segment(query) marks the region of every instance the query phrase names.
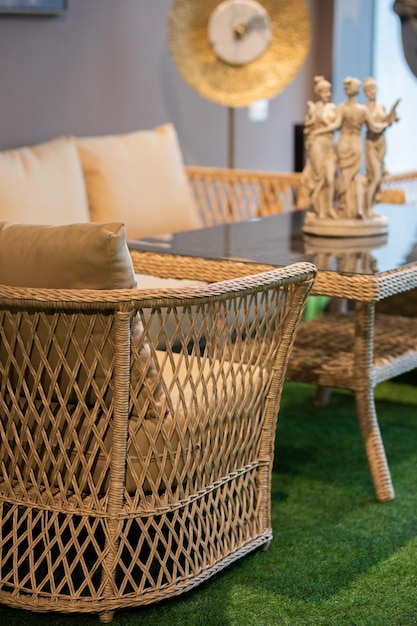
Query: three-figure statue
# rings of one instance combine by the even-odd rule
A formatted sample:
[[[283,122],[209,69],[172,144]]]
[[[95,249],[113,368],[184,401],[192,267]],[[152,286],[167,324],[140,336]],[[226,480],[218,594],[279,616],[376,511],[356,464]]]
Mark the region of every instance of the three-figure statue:
[[[312,212],[317,219],[360,220],[378,218],[371,209],[378,200],[382,178],[385,172],[385,162],[386,146],[384,132],[394,121],[398,121],[396,110],[399,100],[397,100],[387,115],[382,105],[376,104],[376,82],[371,78],[367,78],[364,85],[364,91],[368,98],[368,104],[359,103],[357,99],[362,82],[353,76],[344,79],[344,91],[347,97],[345,101],[337,106],[331,102],[331,84],[321,76],[315,76],[315,92],[318,97],[317,102],[307,102],[307,113],[304,124],[305,132],[306,163],[302,175],[302,182],[309,191]],[[364,186],[361,170],[364,155],[366,164],[366,181]],[[362,148],[362,128],[366,126],[366,137]],[[334,145],[334,134],[338,130],[339,135]]]

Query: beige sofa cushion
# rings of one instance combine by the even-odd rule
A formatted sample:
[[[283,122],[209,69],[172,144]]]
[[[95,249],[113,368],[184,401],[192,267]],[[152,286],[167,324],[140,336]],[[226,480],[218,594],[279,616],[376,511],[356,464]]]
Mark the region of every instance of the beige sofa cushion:
[[[131,494],[136,492],[138,486],[146,492],[165,489],[167,485],[174,487],[185,466],[190,467],[201,452],[205,454],[210,442],[200,438],[206,433],[209,438],[211,430],[204,428],[198,429],[196,425],[205,421],[210,413],[222,413],[218,405],[226,407],[223,413],[225,436],[235,438],[237,447],[242,444],[244,436],[239,428],[232,426],[239,421],[238,405],[240,413],[252,414],[252,420],[259,419],[259,413],[255,414],[256,396],[261,393],[264,386],[264,373],[257,365],[251,369],[255,394],[247,396],[245,381],[245,373],[238,364],[215,361],[205,361],[202,369],[201,360],[190,357],[193,365],[189,368],[182,354],[171,353],[170,359],[166,359],[166,354],[162,351],[157,351],[158,368],[162,373],[165,388],[170,390],[169,399],[172,406],[172,412],[168,411],[164,420],[158,420],[153,418],[142,420],[134,413],[129,421],[129,433],[125,489]],[[102,484],[105,489],[108,484],[108,476],[106,460],[111,449],[111,429],[104,439],[104,450],[97,451],[93,459],[88,455],[95,483]],[[223,372],[230,368],[234,371],[229,380],[229,384],[234,386],[229,392],[225,386]],[[96,423],[99,431],[105,431],[105,417],[103,414]],[[81,439],[86,436],[87,425],[83,423],[80,434]],[[230,414],[234,415],[233,425],[229,419]]]
[[[55,225],[89,221],[89,213],[85,185],[80,162],[74,141],[64,137],[34,146],[0,152],[0,220],[26,223]]]
[[[192,229],[201,226],[185,173],[180,149],[175,130],[172,125],[167,124],[148,131],[141,131],[125,134],[76,139],[87,188],[91,221],[122,221],[126,224],[127,240],[165,233]]]

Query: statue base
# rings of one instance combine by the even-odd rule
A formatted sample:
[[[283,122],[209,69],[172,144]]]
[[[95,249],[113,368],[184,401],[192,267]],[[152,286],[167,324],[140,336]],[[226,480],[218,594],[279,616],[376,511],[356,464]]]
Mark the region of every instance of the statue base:
[[[319,218],[313,211],[308,211],[305,216],[302,231],[307,234],[316,235],[323,237],[365,237],[377,235],[385,235],[388,231],[388,219],[383,216],[376,215],[372,217],[363,217],[355,219],[325,218]]]

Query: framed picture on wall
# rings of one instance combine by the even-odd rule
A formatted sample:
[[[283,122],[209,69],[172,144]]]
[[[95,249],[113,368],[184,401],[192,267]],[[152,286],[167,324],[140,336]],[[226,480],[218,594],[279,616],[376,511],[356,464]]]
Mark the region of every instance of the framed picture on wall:
[[[67,7],[67,0],[0,0],[0,14],[10,14],[15,15],[19,14],[40,15],[56,15],[64,12]]]

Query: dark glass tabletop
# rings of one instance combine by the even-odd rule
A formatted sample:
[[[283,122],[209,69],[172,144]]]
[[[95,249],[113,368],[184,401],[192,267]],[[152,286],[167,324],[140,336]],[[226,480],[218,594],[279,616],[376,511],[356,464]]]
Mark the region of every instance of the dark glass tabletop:
[[[352,238],[321,237],[303,234],[302,229],[305,211],[297,211],[274,215],[269,217],[200,229],[129,242],[129,246],[133,249],[166,252],[173,254],[218,259],[236,259],[277,266],[303,261],[313,262],[320,270],[337,271],[343,273],[373,274],[392,270],[417,262],[417,206],[379,204],[374,208],[375,212],[387,217],[389,222],[387,234]]]

